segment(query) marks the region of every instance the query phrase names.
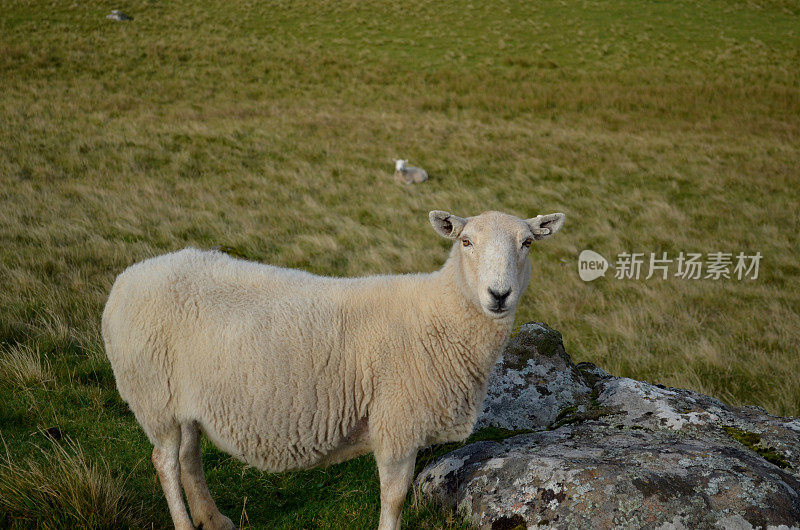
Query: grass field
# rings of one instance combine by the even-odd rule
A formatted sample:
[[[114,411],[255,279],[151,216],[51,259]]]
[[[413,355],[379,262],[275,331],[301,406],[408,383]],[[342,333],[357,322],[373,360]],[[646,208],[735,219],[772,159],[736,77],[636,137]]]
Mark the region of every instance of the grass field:
[[[427,211],[441,208],[465,217],[491,208],[526,216],[563,210],[568,222],[560,235],[535,247],[532,283],[517,313],[517,322],[544,321],[563,332],[567,348],[576,361],[592,361],[615,374],[696,389],[735,404],[755,404],[782,415],[800,415],[800,266],[797,259],[800,205],[800,7],[794,0],[656,0],[368,2],[342,1],[61,3],[0,0],[0,437],[0,527],[165,527],[170,519],[149,459],[150,445],[119,397],[99,339],[99,316],[114,276],[137,260],[190,245],[207,248],[222,244],[251,259],[335,276],[433,270],[446,258],[447,246],[428,226]],[[247,528],[373,528],[378,515],[377,475],[370,457],[312,472],[272,475],[257,472],[206,445],[204,455],[210,486],[223,512]],[[610,258],[621,252],[762,252],[758,280],[617,280],[611,276],[586,284],[577,276],[577,255],[588,247]],[[404,524],[411,528],[462,527],[460,518],[422,501],[406,507]],[[411,188],[392,182],[393,157],[427,168],[430,181]],[[114,23],[104,15],[119,7],[134,20]],[[55,443],[43,432],[57,426],[64,438]]]

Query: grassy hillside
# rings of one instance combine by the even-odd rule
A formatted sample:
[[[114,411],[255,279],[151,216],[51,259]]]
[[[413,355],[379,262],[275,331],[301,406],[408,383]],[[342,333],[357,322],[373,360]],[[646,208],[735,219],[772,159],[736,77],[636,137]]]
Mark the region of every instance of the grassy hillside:
[[[248,258],[335,276],[433,270],[443,262],[448,246],[428,226],[427,211],[440,208],[465,216],[493,208],[525,216],[563,210],[568,222],[559,236],[535,246],[533,279],[516,321],[541,320],[562,331],[570,354],[619,374],[702,391],[736,404],[757,404],[776,414],[800,415],[800,295],[797,253],[800,209],[800,6],[789,0],[709,0],[704,2],[641,0],[332,2],[194,2],[60,3],[0,0],[0,435],[0,526],[163,527],[169,516],[149,459],[150,446],[116,391],[99,337],[99,316],[113,278],[131,262],[186,246],[228,246]],[[375,527],[378,513],[377,475],[369,458],[306,473],[271,475],[255,472],[208,446],[204,452],[210,486],[223,512],[247,528]],[[621,252],[762,252],[758,280],[617,280],[611,275],[588,284],[577,278],[577,254],[588,247],[612,259]],[[405,525],[422,528],[462,525],[456,516],[420,502],[406,510]],[[392,182],[393,157],[427,168],[432,178],[422,186],[408,187]],[[105,18],[112,8],[122,8],[134,20],[116,23]],[[57,426],[64,438],[54,443],[43,432]]]

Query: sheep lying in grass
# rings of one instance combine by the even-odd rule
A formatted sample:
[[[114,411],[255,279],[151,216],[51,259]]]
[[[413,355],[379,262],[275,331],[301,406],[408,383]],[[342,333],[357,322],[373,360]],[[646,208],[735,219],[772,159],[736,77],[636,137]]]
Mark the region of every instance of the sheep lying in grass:
[[[435,210],[429,216],[436,233],[456,241],[443,268],[430,274],[335,278],[234,259],[222,253],[188,249],[134,264],[116,279],[102,317],[102,334],[121,397],[128,403],[154,446],[153,459],[176,529],[193,528],[180,492],[183,486],[194,523],[206,529],[233,528],[232,522],[218,511],[207,488],[201,465],[199,437],[202,430],[215,445],[253,466],[273,472],[331,464],[373,451],[380,476],[381,498],[380,529],[397,529],[418,449],[434,443],[462,440],[471,433],[490,371],[509,336],[517,304],[531,276],[528,251],[532,241],[545,238],[560,230],[565,215],[558,213],[523,220],[504,213],[490,212],[466,219]]]
[[[395,178],[406,184],[420,183],[426,181],[428,178],[427,172],[423,169],[411,166],[407,166],[407,160],[397,159],[395,162]]]

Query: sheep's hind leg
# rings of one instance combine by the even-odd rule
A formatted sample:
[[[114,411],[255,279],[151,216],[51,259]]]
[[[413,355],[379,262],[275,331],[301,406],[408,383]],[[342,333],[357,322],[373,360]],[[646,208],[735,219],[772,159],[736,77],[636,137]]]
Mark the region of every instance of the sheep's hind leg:
[[[376,455],[376,459],[380,478],[381,500],[381,506],[379,530],[400,530],[402,509],[413,473],[416,455],[416,451],[400,459],[385,459]]]
[[[200,447],[200,431],[197,422],[181,424],[180,462],[181,472],[181,478],[193,520],[197,527],[206,530],[230,530],[236,527],[230,519],[219,512],[209,492],[202,467]]]
[[[190,519],[183,501],[180,479],[179,448],[180,450],[181,436],[180,430],[177,423],[165,438],[160,440],[153,451],[152,460],[158,474],[169,508],[172,519],[176,530],[189,530],[194,528]]]

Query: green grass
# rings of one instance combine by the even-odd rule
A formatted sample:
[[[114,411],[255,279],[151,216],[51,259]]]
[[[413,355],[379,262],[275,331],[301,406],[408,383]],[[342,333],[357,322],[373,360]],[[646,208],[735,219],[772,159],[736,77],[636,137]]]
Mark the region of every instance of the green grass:
[[[516,321],[543,320],[563,333],[567,349],[576,361],[593,361],[610,372],[699,390],[736,404],[758,404],[777,414],[800,415],[800,358],[797,354],[800,308],[797,235],[800,230],[800,8],[790,0],[455,2],[204,2],[52,3],[0,1],[0,430],[11,466],[0,469],[0,484],[18,483],[60,453],[40,432],[56,425],[82,448],[66,448],[71,460],[103,472],[101,482],[124,488],[120,515],[162,527],[168,513],[149,460],[150,446],[117,393],[99,338],[99,316],[114,276],[134,261],[187,246],[223,246],[251,259],[337,276],[433,270],[443,262],[448,246],[427,225],[427,211],[442,208],[463,216],[494,208],[526,216],[563,210],[568,216],[564,231],[533,250],[534,274]],[[204,451],[212,491],[226,515],[251,527],[375,527],[378,513],[377,475],[369,457],[314,472],[271,475],[255,472],[207,446]],[[621,252],[761,252],[764,258],[757,281],[621,280],[606,278],[585,285],[576,274],[577,254],[588,247],[610,258]],[[3,508],[0,525],[59,527],[58,504],[34,514],[21,505]],[[459,526],[457,516],[421,502],[405,509],[407,527]],[[426,168],[432,178],[423,185],[408,188],[392,182],[392,157]],[[104,19],[113,7],[135,18],[125,24]]]

